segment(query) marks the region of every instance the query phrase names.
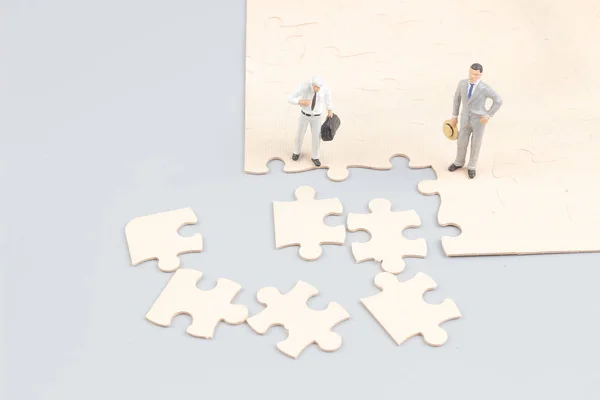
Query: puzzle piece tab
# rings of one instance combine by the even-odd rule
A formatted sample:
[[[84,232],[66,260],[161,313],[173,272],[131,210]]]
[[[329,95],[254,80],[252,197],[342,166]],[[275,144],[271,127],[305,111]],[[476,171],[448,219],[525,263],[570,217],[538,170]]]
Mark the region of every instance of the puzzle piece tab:
[[[277,348],[286,355],[296,359],[302,351],[315,342],[322,351],[332,352],[338,350],[342,344],[341,336],[330,329],[351,317],[342,306],[334,302],[330,302],[326,309],[319,311],[312,310],[306,304],[308,300],[318,294],[318,290],[306,282],[298,281],[294,288],[284,295],[277,289],[273,287],[262,288],[257,295],[258,302],[268,307],[257,314],[247,319],[248,325],[259,334],[264,334],[271,326],[280,325],[286,329],[289,335],[287,339],[278,343]]]
[[[343,245],[346,237],[346,228],[342,225],[331,227],[324,224],[324,217],[331,215],[342,215],[343,207],[339,199],[331,199],[315,200],[315,190],[307,185],[296,188],[295,195],[297,200],[293,202],[283,202],[277,201],[273,202],[275,238],[275,244],[277,249],[296,245],[300,245],[299,254],[302,259],[309,261],[317,260],[322,254],[321,244],[330,244]]]
[[[448,336],[446,331],[439,325],[447,321],[460,318],[461,314],[455,303],[449,299],[444,300],[441,304],[433,305],[425,302],[423,298],[424,293],[437,287],[432,278],[422,273],[418,273],[411,279],[405,282],[400,282],[393,274],[382,272],[375,277],[375,285],[383,291],[373,296],[361,298],[361,302],[398,345],[412,337],[420,334],[429,346],[440,346],[447,342]]]
[[[189,269],[181,269],[176,271],[162,292],[146,315],[147,319],[158,326],[168,327],[175,316],[182,314],[190,315],[194,319],[186,331],[191,336],[208,339],[212,338],[217,325],[221,320],[234,326],[245,322],[248,315],[248,310],[246,306],[231,303],[241,289],[240,285],[227,279],[219,279],[215,288],[207,291],[201,290],[196,286],[202,275],[200,271]]]
[[[363,243],[352,243],[352,251],[357,263],[370,260],[380,261],[383,270],[394,274],[403,272],[405,265],[403,257],[425,257],[427,253],[427,245],[424,239],[411,240],[404,237],[402,230],[421,226],[421,219],[414,210],[395,212],[391,212],[391,202],[385,199],[372,199],[369,204],[370,214],[349,214],[347,220],[347,226],[350,233],[362,230],[369,232],[373,237],[370,241]]]
[[[183,237],[178,234],[178,230],[185,225],[198,223],[198,219],[191,208],[182,208],[174,210],[136,218],[130,221],[126,226],[125,230],[131,261],[134,266],[146,261],[157,259],[159,269],[165,272],[175,271],[180,265],[179,254],[203,251],[203,239],[201,233],[188,237]]]

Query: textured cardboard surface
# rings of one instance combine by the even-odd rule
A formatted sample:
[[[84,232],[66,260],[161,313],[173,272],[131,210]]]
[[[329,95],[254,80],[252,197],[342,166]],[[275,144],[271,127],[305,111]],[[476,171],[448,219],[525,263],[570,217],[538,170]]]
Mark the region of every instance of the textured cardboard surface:
[[[245,172],[253,174],[268,173],[267,162],[273,159],[284,160],[286,173],[315,169],[310,160],[310,134],[305,137],[302,157],[296,163],[290,159],[299,108],[288,104],[285,98],[301,82],[318,73],[323,76],[332,93],[333,110],[343,121],[334,141],[321,143],[321,168],[327,168],[329,178],[337,182],[348,178],[348,168],[358,166],[375,169],[391,169],[390,158],[399,155],[409,158],[411,168],[433,167],[438,179],[419,183],[420,193],[441,195],[439,224],[459,226],[463,234],[443,239],[444,250],[448,256],[600,251],[600,213],[584,217],[583,211],[593,207],[598,191],[596,183],[600,168],[600,134],[597,129],[600,118],[600,81],[594,72],[600,70],[600,56],[590,51],[600,33],[598,4],[587,0],[574,7],[569,3],[528,4],[511,0],[491,7],[473,0],[436,2],[376,0],[367,2],[320,1],[280,2],[273,0],[249,0],[247,7]],[[469,180],[464,169],[451,173],[446,170],[455,158],[456,142],[446,139],[439,125],[452,115],[452,99],[458,80],[466,78],[470,64],[480,62],[485,69],[481,78],[503,97],[502,109],[487,124],[475,179]]]

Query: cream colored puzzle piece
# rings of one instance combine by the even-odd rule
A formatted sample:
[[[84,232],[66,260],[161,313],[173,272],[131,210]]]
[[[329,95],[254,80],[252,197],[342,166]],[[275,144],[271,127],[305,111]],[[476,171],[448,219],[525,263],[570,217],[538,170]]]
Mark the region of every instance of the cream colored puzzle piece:
[[[305,7],[298,8],[274,7],[264,7],[260,4],[262,0],[248,2],[247,11],[246,38],[246,70],[248,75],[260,74],[267,81],[286,79],[285,71],[293,68],[302,62],[317,44],[323,40],[321,33],[322,20],[324,16],[318,7],[311,7],[311,3],[317,5],[317,0],[309,0]],[[253,103],[246,101],[247,106]],[[264,110],[264,106],[258,110]],[[260,47],[255,45],[261,43]]]
[[[317,295],[318,291],[314,286],[299,280],[294,287],[287,293],[283,295],[279,290],[273,287],[261,288],[257,294],[257,298],[260,303],[268,307],[247,319],[248,325],[259,334],[264,334],[273,326],[280,325],[284,327],[289,334],[288,338],[278,343],[277,348],[283,353],[295,359],[311,344],[316,343],[322,351],[332,352],[338,350],[342,344],[342,337],[337,333],[332,331],[333,327],[350,318],[350,316],[342,306],[334,302],[330,302],[326,309],[317,311],[310,309],[306,304],[309,299]]]
[[[496,250],[509,247],[514,228],[508,236],[505,229],[492,233],[494,224],[502,223],[502,217],[506,211],[504,204],[506,200],[502,193],[510,192],[517,185],[511,178],[494,178],[492,168],[482,167],[477,170],[477,179],[467,179],[465,169],[451,172],[441,168],[437,180],[421,181],[418,185],[419,192],[426,195],[442,194],[442,198],[438,214],[438,223],[442,226],[457,226],[462,231],[458,236],[450,237],[446,236],[442,237],[442,245],[447,256],[490,254],[490,249]]]
[[[325,225],[324,218],[330,215],[342,215],[343,207],[339,199],[331,199],[315,200],[315,190],[308,186],[300,186],[295,190],[296,202],[283,202],[277,201],[273,202],[273,208],[276,249],[292,246],[300,246],[299,254],[302,259],[309,261],[317,260],[322,254],[321,244],[330,244],[341,245],[345,243],[346,231],[343,225],[332,227]]]
[[[385,199],[372,199],[369,204],[370,214],[349,214],[347,220],[347,227],[350,232],[355,232],[361,230],[369,232],[372,237],[370,241],[363,243],[352,243],[352,251],[357,263],[372,260],[380,262],[383,270],[392,273],[399,273],[404,270],[405,264],[403,257],[415,257],[424,258],[427,253],[427,244],[423,238],[412,240],[405,238],[402,231],[408,228],[413,228],[421,226],[421,220],[415,210],[396,212],[391,212],[391,202]]]
[[[600,214],[588,211],[594,209],[594,196],[589,196],[590,186],[586,171],[591,168],[600,168],[597,154],[600,148],[591,141],[574,144],[568,147],[576,150],[575,154],[565,154],[549,144],[535,147],[534,151],[523,149],[498,154],[491,169],[485,168],[478,169],[478,180],[463,179],[465,173],[442,171],[437,180],[419,182],[419,191],[424,194],[443,194],[438,219],[440,225],[456,225],[463,231],[460,235],[453,237],[442,237],[442,245],[447,256],[511,254],[531,254],[596,251],[600,246]]]
[[[136,218],[130,221],[126,226],[125,231],[132,264],[136,265],[149,260],[157,259],[159,269],[165,272],[171,272],[180,267],[179,254],[203,251],[203,239],[201,233],[188,237],[183,237],[178,234],[178,230],[185,225],[198,223],[197,216],[191,208],[182,208],[174,210]]]
[[[241,289],[240,285],[228,279],[219,279],[215,288],[207,291],[201,290],[196,286],[202,275],[200,271],[189,269],[180,269],[175,272],[165,288],[145,316],[150,322],[163,327],[169,327],[175,315],[186,314],[191,316],[193,320],[186,331],[189,335],[200,338],[211,339],[219,322],[223,321],[232,325],[238,325],[244,322],[249,314],[246,306],[231,303]]]
[[[455,303],[449,299],[444,300],[441,304],[433,305],[425,302],[423,298],[424,293],[435,288],[437,284],[429,276],[419,272],[411,279],[405,282],[401,282],[392,274],[383,271],[375,277],[375,285],[383,291],[373,296],[360,299],[362,303],[372,315],[394,340],[398,346],[415,335],[422,335],[425,342],[431,346],[441,346],[447,342],[448,336],[447,331],[439,326],[443,323],[461,317],[461,313]]]

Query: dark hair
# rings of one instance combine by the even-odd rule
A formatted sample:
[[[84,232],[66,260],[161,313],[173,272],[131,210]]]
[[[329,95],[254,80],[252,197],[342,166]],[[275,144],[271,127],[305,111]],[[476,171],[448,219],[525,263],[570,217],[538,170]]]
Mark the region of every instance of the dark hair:
[[[483,73],[483,68],[481,64],[477,63],[473,63],[470,67],[471,69],[481,71],[479,72]]]

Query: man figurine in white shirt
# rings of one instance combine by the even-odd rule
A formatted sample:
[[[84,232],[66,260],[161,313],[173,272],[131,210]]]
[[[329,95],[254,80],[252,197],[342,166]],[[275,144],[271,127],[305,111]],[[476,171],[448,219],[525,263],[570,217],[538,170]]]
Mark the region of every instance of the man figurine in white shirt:
[[[468,175],[471,179],[475,177],[476,173],[476,166],[482,142],[485,127],[489,120],[499,109],[502,104],[502,98],[491,87],[479,79],[483,72],[483,68],[481,64],[475,63],[470,66],[469,73],[469,78],[459,81],[454,97],[453,108],[453,114],[451,122],[456,128],[458,120],[459,109],[462,103],[461,122],[457,142],[457,154],[454,163],[449,166],[448,170],[452,172],[464,166],[466,159],[467,146],[471,140],[471,148],[470,157],[468,165]],[[493,102],[489,110],[485,110],[485,102],[487,98],[491,98]]]
[[[333,114],[332,110],[331,95],[328,87],[324,85],[323,79],[318,76],[313,76],[312,79],[301,84],[288,98],[289,103],[301,106],[301,111],[299,117],[292,157],[294,161],[298,160],[305,134],[309,123],[311,127],[312,139],[312,161],[317,167],[321,166],[319,159],[320,142],[321,115],[323,108],[323,104],[325,104],[330,118]]]

